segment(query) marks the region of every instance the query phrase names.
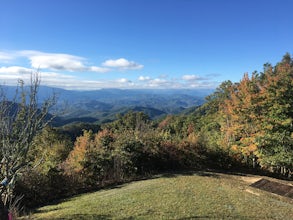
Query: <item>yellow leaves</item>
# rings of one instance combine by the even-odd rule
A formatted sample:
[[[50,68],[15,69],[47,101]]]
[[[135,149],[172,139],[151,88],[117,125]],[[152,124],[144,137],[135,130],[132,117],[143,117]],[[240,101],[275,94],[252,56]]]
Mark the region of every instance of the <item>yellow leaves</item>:
[[[89,153],[106,150],[104,149],[106,148],[110,148],[111,144],[115,138],[113,133],[109,129],[105,129],[101,131],[94,135],[92,131],[84,131],[83,135],[77,138],[76,142],[75,142],[73,150],[70,153],[65,163],[65,169],[67,174],[70,174],[71,172],[75,172],[77,173],[83,170],[83,164],[87,159],[88,152]]]
[[[82,161],[84,161],[86,153],[90,145],[91,135],[92,137],[92,132],[84,131],[84,135],[77,138],[73,149],[70,153],[65,163],[68,170],[72,170],[75,172],[80,172],[83,168],[83,166],[81,164]]]
[[[271,124],[267,124],[262,127],[267,130],[272,130],[273,129],[273,125]]]
[[[257,149],[257,144],[254,135],[251,136],[253,137],[249,137],[241,138],[237,144],[233,144],[230,149],[231,149],[232,152],[236,153],[240,153],[247,156],[251,154],[252,153],[256,152],[258,148]]]
[[[286,126],[290,126],[292,123],[292,118],[287,118],[287,119],[282,121],[281,124],[281,125]]]
[[[193,144],[197,144],[199,140],[199,134],[191,133],[190,133],[187,138],[188,142],[189,142]]]
[[[247,149],[249,152],[253,152],[257,150],[257,145],[253,143],[250,143],[252,144],[248,145]]]
[[[235,152],[239,152],[239,146],[237,145],[232,145],[231,148],[231,150]]]

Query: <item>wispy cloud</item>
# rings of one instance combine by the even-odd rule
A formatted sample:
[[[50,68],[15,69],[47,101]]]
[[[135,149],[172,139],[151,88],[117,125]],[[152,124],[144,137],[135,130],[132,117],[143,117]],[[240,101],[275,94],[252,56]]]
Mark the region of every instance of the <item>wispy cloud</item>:
[[[182,78],[183,80],[191,82],[189,81],[198,81],[209,80],[209,78],[207,77],[203,77],[196,75],[192,74],[190,75],[183,75]]]
[[[36,51],[21,51],[17,54],[24,56],[30,60],[31,67],[37,69],[46,69],[56,71],[82,72],[96,72],[101,73],[111,71],[107,68],[106,68],[95,66],[88,66],[84,63],[86,63],[86,59],[82,57],[72,55],[68,54],[56,53],[47,53]]]
[[[119,83],[128,83],[132,81],[130,80],[125,78],[121,78],[116,81]]]
[[[111,69],[102,67],[95,66],[91,66],[85,69],[84,70],[84,71],[95,72],[99,73],[103,73],[111,71]]]
[[[198,80],[199,77],[196,75],[183,75],[182,78],[183,80],[190,81]]]
[[[69,54],[59,53],[47,53],[39,51],[29,50],[24,50],[20,51],[0,51],[0,84],[15,85],[18,79],[22,79],[28,83],[32,72],[39,71],[42,85],[64,88],[65,89],[94,90],[104,88],[121,88],[126,89],[134,88],[138,89],[142,88],[151,89],[167,89],[190,88],[214,88],[219,84],[214,80],[218,75],[212,74],[203,76],[194,74],[187,74],[173,78],[169,77],[167,74],[155,76],[155,74],[141,75],[135,79],[133,75],[128,77],[119,78],[116,71],[137,70],[142,69],[144,66],[134,61],[130,61],[124,58],[114,59],[109,59],[97,65],[91,65],[87,58]],[[99,74],[89,75],[86,73],[104,73],[111,72],[106,74]],[[104,80],[100,78],[104,76]]]
[[[104,61],[101,65],[103,66],[95,66],[87,65],[87,60],[86,58],[69,54],[57,53],[47,53],[39,51],[29,50],[24,50],[20,51],[0,52],[0,62],[11,61],[17,58],[25,58],[29,60],[31,68],[38,69],[44,69],[56,71],[82,72],[92,72],[103,73],[115,70],[135,70],[142,69],[144,66],[133,61],[130,61],[124,58],[120,58],[115,60],[111,59]]]
[[[82,79],[73,75],[63,74],[59,72],[45,71],[41,71],[39,74],[42,85],[72,90],[95,90],[103,88],[131,88],[135,87],[131,80],[125,78],[110,80],[105,79],[103,80],[88,80]],[[0,85],[4,84],[5,85],[16,85],[19,79],[23,80],[25,84],[29,84],[31,75],[35,70],[31,68],[27,68],[18,66],[12,66],[10,67],[0,67]]]
[[[45,54],[41,55],[42,54],[38,55],[30,56],[29,58],[31,62],[31,66],[34,68],[49,69],[53,70],[68,71],[84,71],[85,67],[81,60],[81,58],[65,54]]]
[[[0,73],[3,74],[9,75],[14,74],[20,75],[23,74],[28,74],[32,73],[32,69],[19,66],[11,66],[7,67],[0,67]]]
[[[148,76],[139,76],[138,80],[141,81],[148,81],[152,79]]]
[[[148,88],[160,88],[165,89],[170,88],[168,89],[177,88],[183,87],[182,86],[181,82],[177,82],[179,81],[175,79],[168,79],[170,78],[166,75],[160,75],[159,77],[153,78],[152,78],[148,76],[140,76],[138,79],[138,80],[141,85],[141,87]]]
[[[11,54],[6,52],[1,52],[0,50],[0,61],[5,62],[9,61],[14,59],[14,58]]]
[[[34,69],[17,66],[11,66],[9,67],[0,67],[0,84],[5,83],[3,84],[10,85],[15,85],[19,79],[22,79],[25,83],[29,83],[30,82],[31,74],[35,72],[35,70]],[[43,84],[48,86],[52,86],[56,87],[64,85],[69,82],[80,82],[76,77],[69,75],[53,72],[42,72],[38,74],[40,74],[40,78]]]
[[[146,76],[141,76],[137,79],[133,80],[126,78],[121,78],[109,80],[110,79],[94,80],[86,80],[72,75],[64,74],[57,72],[45,72],[41,71],[40,76],[42,85],[45,85],[53,87],[57,87],[72,90],[95,90],[105,88],[135,89],[139,89],[143,88],[148,89],[183,89],[204,88],[214,88],[218,84],[212,80],[203,82],[204,81],[194,81],[186,82],[171,78],[167,77],[162,78],[162,77],[153,78]],[[33,69],[25,68],[14,66],[16,67],[0,68],[0,84],[5,83],[3,84],[10,85],[15,85],[18,79],[23,79],[25,83],[29,83],[30,78],[30,74],[34,71]]]
[[[138,78],[138,82],[136,82],[142,86],[140,87],[149,88],[163,88],[168,89],[166,88],[173,89],[185,89],[204,88],[213,88],[217,87],[218,83],[218,82],[214,80],[214,77],[206,77],[208,76],[203,77],[198,75],[192,74],[187,74],[183,75],[179,78],[170,78],[168,75],[164,74],[156,78],[152,78],[148,76],[139,76]]]
[[[128,60],[124,58],[120,58],[115,60],[111,59],[107,60],[101,64],[106,67],[117,68],[123,70],[131,70],[142,69],[144,66],[133,61],[128,61]]]

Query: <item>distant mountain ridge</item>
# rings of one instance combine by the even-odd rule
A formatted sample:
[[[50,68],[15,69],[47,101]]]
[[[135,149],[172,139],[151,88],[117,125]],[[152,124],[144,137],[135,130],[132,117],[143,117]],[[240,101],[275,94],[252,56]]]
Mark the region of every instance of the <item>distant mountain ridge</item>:
[[[164,89],[160,90],[160,89],[151,90],[147,89],[105,89],[90,91],[84,91],[68,90],[57,88],[55,88],[44,86],[39,87],[38,97],[40,102],[56,93],[58,100],[57,105],[61,107],[65,102],[67,106],[65,113],[58,118],[58,124],[60,124],[75,122],[97,122],[95,121],[103,122],[115,119],[116,115],[125,113],[131,110],[134,111],[142,111],[149,115],[152,118],[156,118],[168,114],[176,114],[191,107],[198,106],[204,103],[205,97],[214,91],[211,89],[199,89],[195,90],[179,89],[178,90],[172,89],[168,90]],[[1,86],[4,90],[8,97],[12,98],[15,93],[16,87],[6,86]]]

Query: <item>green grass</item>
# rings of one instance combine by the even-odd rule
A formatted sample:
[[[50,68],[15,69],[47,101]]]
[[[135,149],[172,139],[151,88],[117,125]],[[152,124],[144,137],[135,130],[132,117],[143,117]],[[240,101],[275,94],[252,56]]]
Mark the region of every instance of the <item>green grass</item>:
[[[83,194],[64,201],[58,204],[43,207],[38,209],[31,216],[32,219],[82,219],[86,220],[93,219],[250,219],[277,219],[288,220],[293,219],[293,203],[291,199],[282,197],[249,187],[249,183],[245,181],[245,177],[215,173],[201,172],[190,174],[162,176],[152,179],[134,182],[120,186],[116,188],[98,191],[93,193]]]

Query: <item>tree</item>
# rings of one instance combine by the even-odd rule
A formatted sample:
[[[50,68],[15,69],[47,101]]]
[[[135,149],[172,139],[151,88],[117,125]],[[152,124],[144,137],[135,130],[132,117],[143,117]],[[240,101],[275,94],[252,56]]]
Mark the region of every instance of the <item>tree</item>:
[[[145,129],[149,126],[150,122],[150,119],[148,115],[142,112],[141,112],[130,111],[123,115],[117,115],[117,120],[111,123],[105,125],[107,126],[104,127],[108,127],[112,130],[122,131],[129,130],[141,131]]]
[[[65,162],[65,172],[68,174],[77,173],[81,172],[84,168],[84,164],[86,156],[86,154],[90,149],[90,147],[94,139],[93,131],[89,130],[90,131],[84,130],[82,135],[76,139],[73,150],[69,153],[68,157]]]
[[[293,113],[292,109],[293,103],[293,63],[290,54],[286,54],[280,63],[273,67],[269,64],[264,64],[264,73],[259,74],[255,72],[250,78],[245,74],[242,80],[230,88],[229,95],[224,101],[221,110],[225,120],[221,125],[221,131],[223,132],[222,145],[227,147],[237,153],[237,155],[249,162],[255,167],[256,161],[263,168],[268,169],[290,176],[292,172],[293,156]]]
[[[261,129],[262,112],[262,100],[259,95],[260,89],[258,76],[254,73],[250,79],[247,73],[244,75],[243,79],[230,90],[230,97],[226,99],[223,105],[222,111],[223,111],[227,122],[223,124],[222,129],[225,133],[226,141],[227,146],[235,152],[239,153],[246,158],[245,162],[249,162],[248,158],[255,162],[255,156],[257,148],[256,140],[259,133]],[[253,161],[253,166],[257,165]]]
[[[1,194],[2,200],[0,206],[3,207],[9,207],[14,195],[13,193],[15,184],[19,176],[30,164],[28,153],[35,137],[44,127],[48,125],[54,116],[49,114],[49,110],[55,105],[57,96],[53,95],[45,100],[40,105],[38,98],[38,94],[40,83],[40,79],[38,71],[31,74],[30,82],[28,86],[25,86],[24,80],[19,80],[17,88],[13,99],[9,101],[7,92],[2,88],[0,94],[0,156],[1,160],[0,162]],[[4,212],[4,210],[0,208],[0,211]]]
[[[34,138],[34,142],[30,148],[29,155],[29,160],[32,161],[32,165],[36,167],[36,172],[41,174],[48,175],[52,171],[60,171],[61,165],[68,156],[72,148],[73,143],[71,141],[69,136],[65,135],[56,129],[49,126],[47,126]]]
[[[277,64],[274,68],[267,68],[263,78],[262,89],[260,94],[263,98],[264,102],[263,104],[265,111],[262,113],[264,118],[262,128],[263,132],[259,139],[259,152],[260,162],[262,166],[270,168],[285,175],[291,175],[293,168],[293,112],[292,108],[293,104],[293,61],[291,58],[290,54],[286,53],[281,62]]]

